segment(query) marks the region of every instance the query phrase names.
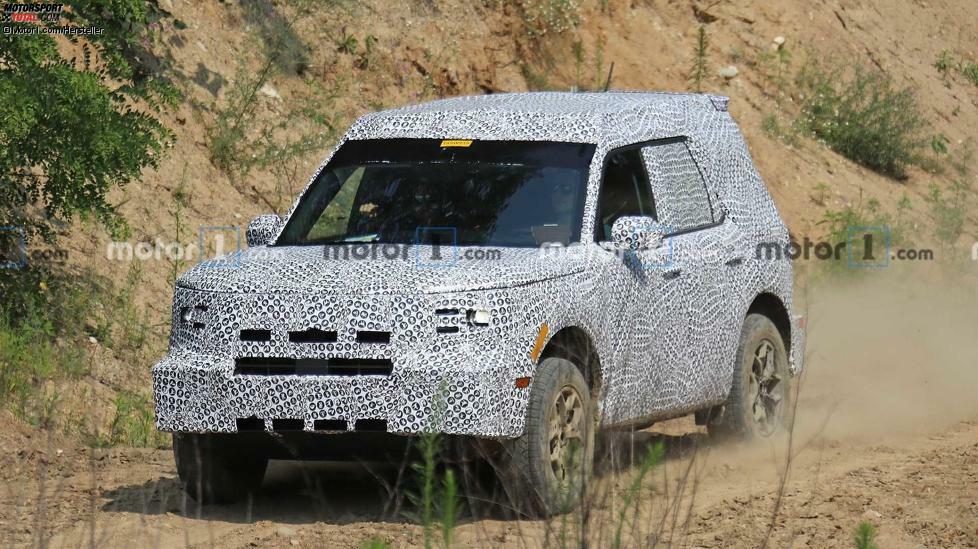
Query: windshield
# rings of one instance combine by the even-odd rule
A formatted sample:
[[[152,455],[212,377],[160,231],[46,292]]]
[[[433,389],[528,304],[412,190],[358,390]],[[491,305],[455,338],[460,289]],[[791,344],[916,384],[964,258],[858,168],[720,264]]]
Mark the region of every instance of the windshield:
[[[425,139],[352,140],[344,143],[300,200],[276,245],[305,245],[360,242],[410,244],[427,244],[425,235],[444,237],[447,232],[457,245],[535,247],[547,243],[567,243],[579,241],[588,166],[595,150],[592,144],[546,142],[476,141]]]

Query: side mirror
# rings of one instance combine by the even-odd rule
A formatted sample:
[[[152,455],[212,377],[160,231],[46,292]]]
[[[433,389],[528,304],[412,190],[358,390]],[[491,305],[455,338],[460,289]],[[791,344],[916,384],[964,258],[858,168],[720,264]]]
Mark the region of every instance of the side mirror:
[[[612,241],[615,249],[633,251],[658,248],[662,244],[665,234],[661,225],[654,218],[641,216],[625,216],[617,219],[612,226]]]
[[[281,227],[282,221],[280,217],[276,214],[266,214],[254,218],[249,224],[246,231],[246,239],[249,247],[263,246],[269,244],[278,233]]]

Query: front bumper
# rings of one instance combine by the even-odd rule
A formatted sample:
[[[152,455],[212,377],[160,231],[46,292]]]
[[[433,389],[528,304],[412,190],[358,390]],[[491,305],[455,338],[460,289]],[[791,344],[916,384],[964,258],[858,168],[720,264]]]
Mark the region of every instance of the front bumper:
[[[171,353],[153,367],[157,428],[163,431],[235,433],[241,425],[272,431],[284,424],[295,430],[301,419],[301,429],[306,432],[376,430],[402,434],[435,432],[493,438],[515,437],[522,433],[529,389],[516,389],[510,368],[441,368],[425,365],[420,359],[401,364],[388,376],[355,376],[235,375],[233,358]]]
[[[532,374],[533,362],[530,357],[531,328],[540,324],[517,311],[516,300],[507,291],[432,295],[344,295],[234,294],[179,288],[174,297],[170,351],[153,369],[157,427],[162,431],[232,433],[248,430],[326,432],[367,430],[401,434],[435,432],[493,438],[514,437],[522,434],[529,389],[515,388],[515,378]],[[236,361],[252,359],[328,361],[328,368],[299,371],[234,369]],[[332,372],[332,362],[382,360],[389,366],[385,371]],[[490,326],[468,325],[466,310],[483,307],[492,311]],[[315,328],[322,340],[293,339]]]

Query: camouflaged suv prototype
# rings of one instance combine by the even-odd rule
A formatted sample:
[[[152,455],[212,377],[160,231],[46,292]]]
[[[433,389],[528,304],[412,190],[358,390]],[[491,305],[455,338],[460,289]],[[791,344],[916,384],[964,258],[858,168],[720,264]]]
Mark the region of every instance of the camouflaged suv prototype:
[[[766,434],[775,430],[788,408],[790,378],[802,368],[804,333],[792,310],[792,273],[790,261],[759,261],[753,252],[760,243],[788,244],[788,234],[723,97],[697,94],[608,93],[526,93],[454,98],[365,115],[356,121],[312,178],[286,217],[260,216],[247,229],[248,250],[196,266],[176,281],[169,352],[153,369],[157,426],[173,433],[178,472],[191,494],[205,501],[232,501],[258,486],[269,458],[358,454],[361,459],[380,456],[384,443],[431,431],[499,445],[526,502],[547,514],[567,510],[585,483],[592,460],[596,428],[640,426],[693,412],[712,432]]]

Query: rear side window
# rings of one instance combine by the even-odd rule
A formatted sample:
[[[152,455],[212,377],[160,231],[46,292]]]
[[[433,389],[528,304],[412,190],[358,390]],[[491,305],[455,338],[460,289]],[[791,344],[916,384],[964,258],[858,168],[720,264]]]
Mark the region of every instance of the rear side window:
[[[714,223],[714,218],[705,182],[685,142],[680,140],[643,147],[641,151],[655,199],[659,223],[673,233],[692,229]]]
[[[598,227],[596,232],[600,241],[611,241],[611,226],[621,216],[656,216],[640,149],[634,148],[611,153],[606,160],[599,198],[598,209]]]

